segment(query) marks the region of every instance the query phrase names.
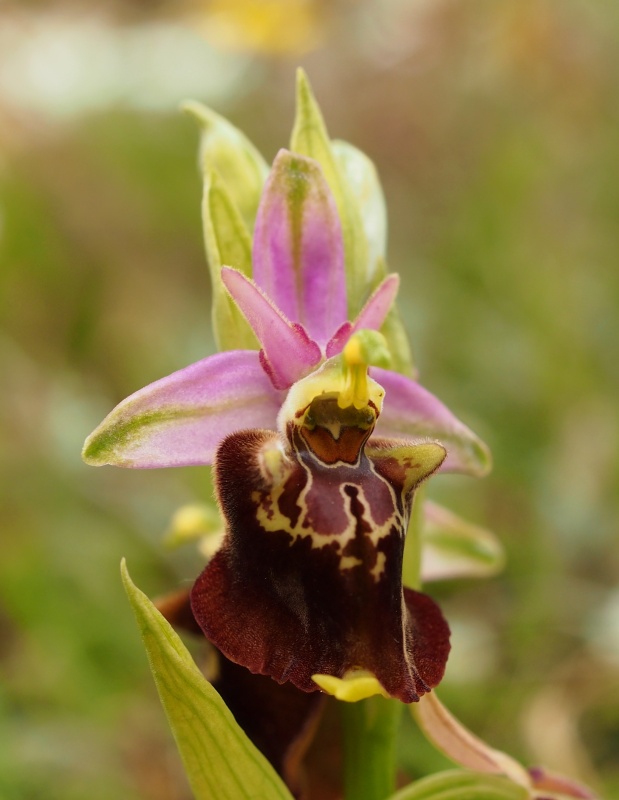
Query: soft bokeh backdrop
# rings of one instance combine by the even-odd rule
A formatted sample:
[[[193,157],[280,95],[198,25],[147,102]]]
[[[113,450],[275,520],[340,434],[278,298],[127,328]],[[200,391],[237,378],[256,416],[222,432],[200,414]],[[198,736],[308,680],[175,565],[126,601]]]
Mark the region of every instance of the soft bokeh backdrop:
[[[293,118],[294,68],[305,66],[333,135],[354,142],[377,162],[390,213],[390,267],[402,274],[401,303],[423,382],[492,445],[496,469],[485,481],[440,476],[431,483],[429,495],[498,533],[508,553],[508,567],[498,579],[434,586],[454,629],[454,650],[441,696],[474,731],[530,764],[542,762],[590,782],[608,798],[619,795],[619,513],[617,489],[619,470],[619,6],[612,0],[382,0],[234,0],[173,4],[134,1],[106,4],[5,3],[0,16],[0,357],[4,382],[0,398],[1,507],[0,560],[0,796],[8,800],[110,800],[184,800],[188,794],[119,579],[118,562],[125,555],[137,583],[152,595],[193,579],[201,565],[193,547],[169,553],[161,543],[171,516],[179,504],[212,498],[207,469],[138,472],[84,467],[78,456],[83,439],[115,403],[139,387],[212,352],[209,287],[201,240],[196,128],[176,107],[187,95],[211,105],[244,130],[270,160],[287,141]],[[410,722],[401,733],[402,768],[415,777],[443,764],[420,740]]]

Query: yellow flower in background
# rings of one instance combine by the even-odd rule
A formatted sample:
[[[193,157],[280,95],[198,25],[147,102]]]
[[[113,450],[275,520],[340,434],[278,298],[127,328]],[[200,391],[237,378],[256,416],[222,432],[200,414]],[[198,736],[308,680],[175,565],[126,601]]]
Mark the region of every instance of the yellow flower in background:
[[[210,43],[219,48],[277,54],[302,53],[316,48],[322,41],[330,11],[330,5],[322,0],[210,0],[200,14],[198,25]]]

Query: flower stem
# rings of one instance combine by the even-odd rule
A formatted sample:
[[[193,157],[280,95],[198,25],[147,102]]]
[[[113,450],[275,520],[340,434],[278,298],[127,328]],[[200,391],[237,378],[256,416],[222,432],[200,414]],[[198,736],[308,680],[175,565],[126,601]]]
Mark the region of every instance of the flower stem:
[[[345,762],[345,800],[384,800],[395,791],[395,747],[398,725],[403,706],[400,702],[377,696],[355,703],[342,703]]]

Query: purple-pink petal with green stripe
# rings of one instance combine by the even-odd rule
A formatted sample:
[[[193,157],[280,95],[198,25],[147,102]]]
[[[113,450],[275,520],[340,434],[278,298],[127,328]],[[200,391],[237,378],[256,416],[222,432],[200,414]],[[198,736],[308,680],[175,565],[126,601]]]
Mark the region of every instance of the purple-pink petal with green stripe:
[[[323,348],[335,330],[347,319],[347,305],[342,230],[336,204],[319,164],[313,159],[280,149],[264,189],[257,215],[253,240],[253,277],[257,284],[273,301],[288,319],[302,324],[312,338]]]
[[[418,383],[398,373],[378,368],[371,368],[370,374],[385,390],[383,408],[376,427],[376,435],[382,437],[417,441],[424,437],[442,442],[447,451],[447,457],[441,468],[442,471],[459,472],[479,477],[488,473],[491,467],[491,456],[488,447],[437,398]]]
[[[383,280],[368,299],[354,322],[346,322],[338,329],[329,341],[326,348],[326,356],[329,358],[340,353],[351,335],[362,329],[380,330],[395,300],[399,286],[399,275],[391,274]]]
[[[321,350],[317,343],[311,339],[301,324],[290,321],[266,294],[251,280],[237,270],[223,266],[221,274],[223,282],[235,302],[248,321],[262,347],[260,358],[261,364],[270,377],[275,388],[284,389],[289,387],[321,361]]]
[[[145,387],[124,400],[109,414],[84,443],[83,458],[87,463],[97,466],[108,464],[132,468],[174,467],[211,464],[217,447],[226,436],[235,431],[250,428],[275,429],[276,416],[282,401],[282,394],[274,389],[271,381],[261,366],[258,352],[238,350],[216,354],[180,370]]]

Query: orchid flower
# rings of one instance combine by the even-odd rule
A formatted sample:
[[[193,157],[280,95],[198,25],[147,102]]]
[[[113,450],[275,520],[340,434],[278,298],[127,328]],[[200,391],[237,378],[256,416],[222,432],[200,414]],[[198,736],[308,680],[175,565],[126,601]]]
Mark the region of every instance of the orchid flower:
[[[480,473],[489,465],[485,445],[438,400],[411,378],[385,368],[369,365],[389,362],[389,343],[379,333],[392,309],[399,283],[397,275],[376,276],[383,249],[366,227],[358,229],[367,245],[350,261],[350,218],[361,214],[334,163],[281,149],[262,188],[255,215],[250,276],[241,250],[237,251],[241,270],[221,264],[214,276],[216,298],[224,287],[230,298],[216,304],[216,331],[234,343],[236,326],[245,342],[253,336],[261,349],[231,349],[205,359],[140,390],[117,406],[86,441],[83,455],[89,463],[149,468],[214,463],[218,498],[228,528],[223,544],[191,593],[194,614],[208,638],[231,660],[309,692],[320,687],[348,700],[377,692],[412,703],[441,680],[448,651],[448,627],[428,596],[401,588],[403,550],[415,486],[438,468]],[[235,221],[234,230],[243,232],[242,214],[227,194],[218,206],[211,193],[218,180],[209,176],[205,193],[207,251],[217,263],[223,248],[209,250],[208,241],[222,241],[222,213]],[[240,143],[251,164],[252,194],[262,178],[261,163],[253,150]],[[244,202],[245,216],[251,216],[252,202]],[[315,590],[316,575],[322,575],[323,586]]]

